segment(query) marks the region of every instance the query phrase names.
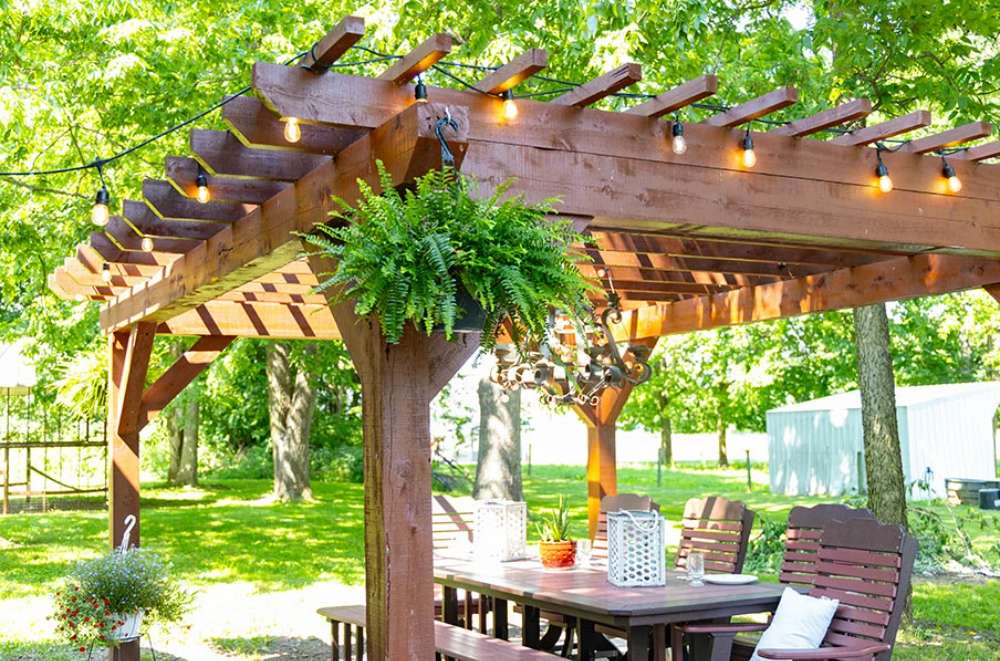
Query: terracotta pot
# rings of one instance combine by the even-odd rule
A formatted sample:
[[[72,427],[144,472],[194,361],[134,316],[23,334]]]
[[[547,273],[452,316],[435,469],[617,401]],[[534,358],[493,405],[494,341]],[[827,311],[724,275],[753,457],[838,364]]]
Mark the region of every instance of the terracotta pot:
[[[559,542],[539,542],[540,559],[544,567],[549,568],[568,568],[575,565],[576,545],[576,541],[561,541]]]

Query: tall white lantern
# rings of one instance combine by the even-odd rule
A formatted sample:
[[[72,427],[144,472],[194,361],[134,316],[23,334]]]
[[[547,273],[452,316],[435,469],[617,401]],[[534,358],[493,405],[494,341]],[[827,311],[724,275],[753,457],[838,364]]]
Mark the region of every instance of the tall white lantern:
[[[473,544],[476,558],[480,560],[503,562],[525,558],[527,517],[526,503],[519,501],[495,500],[479,501],[475,516]]]
[[[608,512],[608,579],[612,584],[622,587],[653,586],[662,586],[666,584],[666,562],[665,557],[666,535],[666,521],[657,512],[645,511],[624,511]]]

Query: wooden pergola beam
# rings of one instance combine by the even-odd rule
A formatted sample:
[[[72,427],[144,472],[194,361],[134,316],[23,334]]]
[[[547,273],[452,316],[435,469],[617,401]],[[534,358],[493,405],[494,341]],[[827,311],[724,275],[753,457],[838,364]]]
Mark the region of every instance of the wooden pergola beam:
[[[738,105],[734,107],[705,119],[703,123],[713,126],[729,128],[739,126],[796,103],[798,99],[798,90],[793,87],[782,87]]]
[[[259,205],[290,185],[290,183],[266,179],[218,176],[203,171],[196,159],[183,157],[168,157],[166,161],[165,172],[167,178],[179,193],[189,198],[197,198],[197,178],[200,172],[204,173],[211,200]]]
[[[918,110],[904,116],[898,117],[873,126],[862,128],[829,141],[831,144],[845,146],[864,146],[930,125],[931,121],[931,113],[926,110]]]
[[[195,157],[209,174],[242,177],[250,177],[283,181],[296,181],[322,164],[330,161],[330,157],[298,152],[248,148],[229,132],[198,129],[193,129],[190,134],[189,145]],[[302,74],[315,78],[313,74],[302,70]]]
[[[301,139],[294,143],[289,143],[284,136],[284,123],[257,99],[249,96],[241,96],[231,100],[223,107],[222,118],[232,134],[245,146],[252,149],[276,149],[284,151],[303,152],[322,155],[334,155],[361,137],[365,131],[354,128],[309,124],[300,122]]]
[[[203,221],[221,223],[231,223],[238,220],[254,209],[256,205],[248,205],[234,202],[212,201],[201,203],[183,195],[168,181],[145,179],[142,186],[143,196],[156,216],[178,220]]]
[[[180,394],[182,390],[210,365],[213,360],[233,342],[235,336],[207,336],[199,339],[187,350],[155,381],[142,393],[139,421],[140,430],[161,413],[164,408]]]
[[[980,161],[1000,156],[1000,141],[996,141],[985,144],[974,146],[949,156],[949,159],[971,161]]]
[[[364,36],[365,28],[365,22],[362,17],[348,16],[343,19],[318,41],[303,58],[301,62],[302,67],[318,73],[324,72]]]
[[[793,137],[802,137],[814,134],[829,128],[860,119],[871,113],[872,105],[868,99],[855,99],[805,118],[792,121],[783,126],[772,129],[767,132],[773,135],[779,135]]]
[[[239,302],[215,299],[175,316],[160,324],[158,333],[184,336],[207,336],[228,335],[262,339],[285,340],[331,340],[342,339],[328,305]]]
[[[476,88],[490,94],[500,94],[513,88],[548,65],[548,53],[543,49],[533,48],[528,50],[483,78],[475,84]]]
[[[403,85],[427,70],[451,52],[452,46],[452,37],[445,33],[438,33],[427,39],[397,61],[376,78],[390,81],[398,85]]]
[[[621,90],[641,80],[642,76],[642,70],[640,65],[635,63],[626,63],[600,76],[582,84],[550,101],[550,104],[580,108],[588,106]]]
[[[588,248],[587,253],[604,265],[611,267],[630,267],[654,270],[673,271],[698,271],[712,273],[773,276],[778,277],[788,277],[794,274],[812,273],[827,270],[824,266],[801,264],[790,265],[776,261],[764,262],[760,261],[745,261],[734,259],[718,259],[686,255],[675,256],[670,254],[641,252],[609,251],[600,249]]]
[[[363,179],[377,189],[378,179],[375,162],[380,159],[395,181],[403,183],[440,165],[441,151],[434,129],[434,123],[448,111],[461,128],[457,134],[448,129],[447,134],[457,160],[463,158],[468,126],[467,113],[464,108],[429,103],[412,105],[338,155],[335,163],[329,160],[245,217],[211,238],[167,268],[161,276],[102,310],[102,325],[109,330],[128,325],[139,319],[162,321],[206,302],[220,294],[259,277],[296,258],[299,250],[296,233],[310,231],[316,223],[326,221],[334,204],[332,196],[336,195],[349,203],[358,198],[357,179]]]
[[[122,217],[115,216],[110,219],[105,230],[119,242],[124,250],[157,253],[164,255],[178,255],[186,253],[195,248],[201,242],[196,239],[162,236],[158,236],[154,238],[155,245],[152,251],[144,251],[141,245],[142,238],[145,233],[140,232]]]
[[[917,139],[902,145],[898,151],[910,153],[923,154],[935,151],[988,136],[992,133],[992,127],[990,123],[982,121],[976,121],[936,134]]]
[[[622,323],[612,329],[617,341],[628,341],[819,312],[856,307],[870,304],[966,290],[1000,282],[1000,262],[974,257],[931,253],[891,259],[866,265],[684,300],[676,303],[650,306],[625,312]]]
[[[209,238],[225,227],[228,223],[219,223],[162,218],[157,216],[146,203],[129,200],[123,200],[123,215],[132,226],[145,235],[171,237],[203,240]]]
[[[709,74],[686,82],[655,97],[645,102],[629,108],[623,112],[652,118],[656,118],[683,108],[715,94],[717,90],[718,82],[717,76]]]

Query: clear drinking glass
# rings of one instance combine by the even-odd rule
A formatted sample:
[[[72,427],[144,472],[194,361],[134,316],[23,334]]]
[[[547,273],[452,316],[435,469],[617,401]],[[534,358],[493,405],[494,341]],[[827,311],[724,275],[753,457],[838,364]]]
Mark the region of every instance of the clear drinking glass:
[[[592,541],[589,539],[581,539],[576,542],[576,555],[577,565],[583,567],[589,566],[590,560],[592,556]]]
[[[699,586],[703,585],[704,569],[704,553],[697,551],[691,551],[687,557],[687,572],[690,585],[695,586]]]

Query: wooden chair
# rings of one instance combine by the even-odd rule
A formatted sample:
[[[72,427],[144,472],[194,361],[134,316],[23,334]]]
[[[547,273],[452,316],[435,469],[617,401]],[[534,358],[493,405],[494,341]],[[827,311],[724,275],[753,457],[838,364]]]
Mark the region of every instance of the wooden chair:
[[[444,551],[458,542],[473,542],[474,520],[477,501],[470,497],[454,497],[436,494],[432,499],[432,546],[434,551]],[[487,618],[493,607],[489,599],[469,592],[463,591],[461,620],[467,629],[472,629],[476,617],[481,633],[487,630]],[[443,617],[443,604],[440,588],[435,585],[435,613],[438,618]]]
[[[704,554],[706,572],[725,573],[740,573],[746,556],[750,532],[754,521],[755,513],[747,508],[744,503],[714,496],[703,499],[691,499],[686,504],[683,515],[681,537],[675,563],[678,569],[686,569],[688,556],[693,550]]]
[[[821,536],[824,528],[834,521],[874,520],[874,516],[870,510],[862,508],[857,509],[838,504],[822,504],[811,507],[796,506],[789,513],[784,550],[778,581],[807,591],[813,587],[817,567]],[[731,659],[743,661],[749,659],[756,644],[755,639],[737,636],[733,641]],[[671,632],[672,649],[680,651],[690,633],[689,627],[674,627]],[[680,658],[679,651],[674,658]]]
[[[873,519],[860,518],[852,521],[831,521],[824,528],[817,551],[810,596],[838,599],[840,604],[819,650],[758,650],[762,658],[795,661],[817,660],[889,661],[909,590],[917,543],[901,526],[882,524]],[[711,634],[717,644],[713,646],[713,658],[738,658],[746,654],[746,650],[739,650],[739,656],[725,654],[726,644],[734,645],[735,633],[764,630],[767,624],[741,624],[737,625],[690,625],[684,628],[689,634]]]

